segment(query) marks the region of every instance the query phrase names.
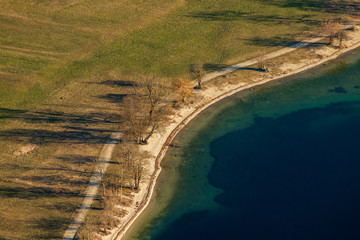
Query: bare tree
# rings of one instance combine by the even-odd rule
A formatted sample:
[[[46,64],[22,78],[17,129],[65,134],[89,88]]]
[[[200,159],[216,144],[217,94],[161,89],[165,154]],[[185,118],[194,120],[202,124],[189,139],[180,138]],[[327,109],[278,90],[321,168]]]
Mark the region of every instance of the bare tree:
[[[137,190],[139,190],[141,180],[142,180],[144,172],[144,168],[143,159],[137,159],[135,160],[134,161],[131,169],[132,173],[134,182],[134,188]]]
[[[261,56],[257,58],[258,68],[260,70],[265,72],[267,69],[265,64],[265,60],[263,56]]]
[[[121,143],[120,150],[120,157],[123,163],[124,163],[124,168],[129,169],[131,166],[134,158],[135,159],[139,153],[138,147],[130,141],[123,140],[125,141]]]
[[[124,98],[123,103],[126,106],[123,113],[123,117],[125,125],[125,131],[127,139],[133,139],[137,143],[142,143],[144,135],[149,125],[149,115],[148,110],[143,103],[143,99],[140,96],[134,95]]]
[[[203,68],[203,64],[202,62],[198,62],[196,63],[191,65],[190,68],[190,72],[196,80],[197,80],[198,84],[197,88],[200,89],[202,88],[202,79],[205,74],[205,72]]]
[[[119,176],[120,193],[120,202],[122,202],[123,189],[125,184],[124,168],[123,164],[121,164],[121,166],[118,172]]]
[[[329,45],[334,46],[334,40],[337,38],[338,34],[339,31],[342,30],[342,24],[338,22],[328,21],[327,21],[322,24],[322,28],[325,34],[328,36],[329,40]]]
[[[155,110],[151,118],[148,119],[148,127],[146,132],[145,130],[145,134],[142,140],[142,142],[146,144],[151,136],[168,120],[168,117],[171,111],[170,112],[170,107],[167,105],[163,105]]]
[[[342,48],[343,47],[342,42],[343,44],[343,40],[345,40],[349,39],[348,35],[346,34],[345,30],[342,30],[338,32],[336,36],[338,38],[339,42],[339,48]]]
[[[106,172],[102,178],[102,182],[101,182],[103,190],[103,196],[106,197],[110,197],[116,195],[117,195],[118,189],[121,187],[119,183],[119,179],[118,173],[113,171],[114,170],[110,168],[108,172],[107,170]]]
[[[126,107],[124,111],[124,120],[127,125],[126,128],[127,135],[133,138],[138,143],[147,143],[148,140],[152,135],[167,118],[167,115],[169,111],[167,100],[169,93],[168,83],[163,79],[153,75],[147,76],[141,75],[143,76],[138,77],[136,84],[134,84],[134,90],[133,95],[127,97],[122,101]]]
[[[95,228],[93,223],[85,222],[81,227],[77,233],[76,234],[75,239],[78,240],[95,240],[96,238],[95,232]]]
[[[169,86],[166,80],[162,78],[160,78],[154,75],[143,75],[139,77],[138,78],[136,84],[134,87],[134,93],[136,96],[140,96],[144,99],[144,103],[148,105],[149,117],[151,118],[155,109],[162,103],[165,101],[169,94]]]
[[[186,98],[190,96],[192,94],[193,88],[193,83],[187,79],[179,78],[178,80],[174,81],[173,80],[172,87],[173,91],[179,96],[182,102],[185,102]]]
[[[132,180],[130,182],[130,188],[134,188],[134,189],[138,190],[141,182],[143,178],[145,171],[145,167],[147,163],[147,159],[151,156],[148,152],[144,152],[140,151],[139,150],[138,146],[130,142],[126,142],[122,144],[121,151],[121,157],[124,163],[124,167],[128,170],[127,171],[131,176]]]

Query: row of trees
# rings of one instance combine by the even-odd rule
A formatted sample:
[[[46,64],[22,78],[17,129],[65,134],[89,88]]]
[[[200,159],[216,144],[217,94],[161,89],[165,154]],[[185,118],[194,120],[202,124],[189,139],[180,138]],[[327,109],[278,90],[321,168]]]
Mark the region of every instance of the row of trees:
[[[139,145],[147,144],[150,137],[162,126],[169,121],[169,116],[172,114],[174,102],[183,103],[190,97],[194,88],[192,81],[181,78],[174,81],[170,84],[168,80],[152,75],[140,75],[132,83],[130,93],[123,100],[123,122],[122,126],[124,134],[120,146],[120,151],[116,157],[119,161],[118,167],[114,174],[108,174],[104,181],[103,189],[106,195],[106,188],[110,192],[121,196],[121,192],[123,188],[139,190],[141,181],[146,172],[145,166],[151,154],[145,152],[139,151]]]
[[[123,104],[126,106],[123,115],[126,125],[126,132],[127,140],[133,139],[138,144],[146,144],[148,140],[161,125],[168,120],[167,116],[169,116],[171,112],[172,102],[180,102],[184,103],[191,94],[194,88],[194,85],[192,81],[186,79],[180,78],[170,84],[168,80],[160,78],[155,75],[142,75],[137,78],[133,85],[131,94],[124,98]],[[202,63],[192,64],[190,71],[192,75],[197,81],[197,89],[201,89],[204,72]]]
[[[146,166],[151,158],[151,154],[140,150],[139,146],[147,143],[150,137],[163,125],[167,122],[169,117],[173,110],[174,103],[182,104],[191,96],[194,86],[192,81],[180,78],[171,83],[167,80],[154,75],[139,75],[132,81],[129,93],[122,101],[122,116],[123,122],[121,126],[123,133],[122,141],[113,158],[115,162],[102,177],[102,195],[100,203],[102,207],[101,217],[93,220],[84,225],[78,234],[76,239],[97,239],[95,232],[105,235],[107,231],[119,223],[119,219],[114,216],[114,212],[118,211],[117,215],[118,217],[125,213],[117,208],[108,206],[123,205],[128,205],[132,200],[130,196],[132,191],[139,191],[141,184],[147,172]]]
[[[343,46],[343,41],[349,38],[346,32],[346,28],[345,30],[341,22],[333,21],[328,20],[330,21],[325,21],[322,25],[322,29],[324,33],[329,39],[329,45],[331,46],[335,46],[336,41],[337,39],[338,45],[337,47],[342,48]],[[356,26],[353,26],[353,30],[355,31],[356,30]]]
[[[163,79],[153,75],[148,76],[143,76],[133,84],[132,93],[125,98],[123,102],[125,108],[123,116],[125,123],[125,134],[128,141],[134,140],[138,144],[146,144],[148,140],[152,135],[160,126],[163,123],[167,120],[166,117],[169,114],[170,110],[168,102],[169,94],[169,84]]]

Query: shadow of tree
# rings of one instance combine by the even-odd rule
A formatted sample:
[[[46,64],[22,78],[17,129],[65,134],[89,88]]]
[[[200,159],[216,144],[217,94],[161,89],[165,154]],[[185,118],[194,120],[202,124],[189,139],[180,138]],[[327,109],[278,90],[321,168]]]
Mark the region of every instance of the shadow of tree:
[[[0,131],[0,138],[9,141],[18,142],[22,142],[26,143],[31,142],[35,144],[58,143],[86,144],[101,144],[105,143],[109,136],[109,134],[103,131],[99,131],[95,132],[90,130],[91,131],[76,131],[72,130],[58,131],[43,130],[27,129],[12,129],[8,130]]]
[[[32,224],[34,229],[36,229],[35,233],[32,234],[31,239],[62,239],[62,235],[70,223],[69,219],[67,219],[63,216],[59,216],[55,217],[54,216],[50,216],[47,218],[42,218],[33,220]]]
[[[43,174],[40,176],[22,177],[22,180],[29,181],[36,184],[40,186],[45,185],[43,184],[50,185],[55,183],[57,184],[61,184],[75,186],[83,186],[87,184],[89,180],[90,179],[84,178],[80,179],[82,180],[77,180],[73,179],[70,177],[66,177],[62,174],[58,174],[59,170],[65,170],[60,168],[57,172],[54,168],[53,174],[43,175]],[[51,169],[46,169],[49,170]]]
[[[298,8],[302,10],[309,11],[318,11],[330,13],[340,14],[344,13],[354,15],[359,15],[360,3],[356,1],[346,1],[326,0],[267,0],[262,2],[266,4],[277,5],[275,6],[285,7]]]
[[[215,71],[225,68],[230,67],[230,65],[224,64],[209,63],[205,63],[204,66],[204,70],[207,71]]]
[[[90,82],[91,84],[95,84],[106,85],[114,87],[130,87],[135,86],[135,83],[131,81],[125,80],[104,80],[106,81],[96,82]]]
[[[265,23],[278,24],[300,23],[301,23],[309,25],[319,25],[321,21],[310,19],[311,15],[299,15],[289,16],[269,15],[253,15],[246,18],[248,20]]]
[[[52,210],[52,209],[56,210],[57,209],[61,209],[61,210],[69,213],[73,213],[75,210],[75,208],[70,204],[58,202],[59,203],[55,203],[51,205],[47,206],[47,209]],[[69,219],[68,221],[70,221]],[[67,225],[68,227],[68,224]]]
[[[65,154],[61,156],[56,157],[63,162],[71,163],[72,164],[81,165],[89,163],[95,162],[95,157],[93,156],[74,155],[72,155],[74,154]],[[83,172],[85,171],[80,171]]]
[[[294,45],[300,43],[300,41],[297,41],[290,37],[279,37],[278,36],[269,38],[256,37],[248,39],[244,39],[248,44],[258,46],[284,46],[286,47]]]
[[[52,230],[57,230],[61,229],[68,224],[69,224],[69,221],[66,219],[58,219],[60,218],[54,219],[46,219],[44,218],[37,221],[35,221],[35,223],[37,227],[38,228],[45,231],[43,232],[45,233]],[[44,237],[48,236],[48,239],[50,239],[55,236],[49,233],[42,237]]]
[[[49,188],[43,187],[11,187],[7,187],[1,186],[0,189],[0,196],[3,197],[9,198],[30,199],[38,199],[44,197],[50,198],[57,197],[85,197],[79,193],[81,192],[76,192],[64,189]]]
[[[246,67],[233,67],[230,65],[222,64],[206,63],[208,64],[204,64],[204,69],[207,71],[218,71],[227,68],[232,68],[234,70],[248,70],[260,72],[264,72],[265,71],[258,68]]]
[[[107,100],[112,103],[121,103],[126,96],[128,96],[128,94],[105,94],[107,95],[102,95],[98,97],[106,100]]]
[[[220,11],[213,11],[209,12],[203,11],[185,15],[187,17],[197,18],[200,19],[212,21],[232,21],[245,17],[249,15],[249,13],[245,13],[240,11],[228,10],[224,10]]]
[[[278,24],[301,23],[309,25],[319,25],[321,21],[317,20],[311,19],[312,15],[308,14],[295,15],[291,16],[271,15],[266,15],[255,13],[244,13],[239,11],[227,10],[221,11],[206,11],[198,12],[186,15],[184,16],[197,19],[201,19],[207,21],[233,21],[242,20],[260,22],[265,23]]]
[[[244,67],[239,67],[235,69],[240,70],[247,70],[260,72],[264,72],[266,71],[258,68]]]
[[[12,109],[6,108],[0,108],[0,118],[3,118],[3,116],[15,116],[15,115],[24,113],[27,111],[23,110]]]
[[[18,119],[25,122],[37,124],[40,123],[62,123],[65,125],[56,125],[58,130],[41,129],[41,125],[32,126],[28,129],[25,128],[11,129],[0,131],[0,139],[9,141],[20,142],[31,142],[35,144],[54,143],[94,144],[105,143],[112,131],[108,129],[104,129],[103,126],[107,124],[121,123],[121,118],[120,114],[106,113],[87,113],[77,114],[61,112],[53,112],[29,111],[0,108],[0,119]],[[71,124],[81,124],[81,126],[71,126]],[[102,126],[102,128],[96,128],[97,125]]]
[[[0,165],[0,169],[7,172],[11,172],[17,170],[15,171],[22,172],[27,171],[33,169],[32,167],[20,165],[15,163],[5,162],[1,162]]]
[[[85,123],[89,124],[106,123],[121,123],[120,118],[121,120],[120,114],[93,113],[81,114],[75,114],[62,112],[50,111],[47,112],[43,111],[31,111],[19,110],[4,108],[0,108],[0,119],[19,119],[23,120],[27,122],[38,123],[54,123],[58,122],[69,123]]]
[[[279,46],[284,47],[292,47],[297,48],[301,46],[301,45],[310,44],[313,46],[320,45],[327,45],[327,43],[315,42],[317,43],[311,43],[303,41],[298,41],[293,38],[295,37],[289,36],[275,36],[277,37],[266,38],[256,37],[252,38],[244,39],[249,45],[262,46],[266,46],[275,47]]]

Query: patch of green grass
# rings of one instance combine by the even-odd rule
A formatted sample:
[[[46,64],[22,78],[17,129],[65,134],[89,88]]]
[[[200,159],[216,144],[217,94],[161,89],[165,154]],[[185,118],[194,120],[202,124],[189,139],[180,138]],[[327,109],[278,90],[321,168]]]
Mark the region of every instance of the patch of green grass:
[[[289,45],[296,39],[304,36],[304,32],[315,28],[319,26],[324,17],[323,13],[303,11],[296,8],[284,8],[258,1],[188,1],[186,5],[168,15],[165,20],[130,33],[123,37],[116,39],[110,43],[102,46],[96,51],[88,64],[97,65],[105,72],[116,69],[121,72],[129,74],[136,72],[153,72],[170,77],[186,76],[190,64],[200,60],[207,64],[229,64],[254,57],[281,47]]]
[[[15,79],[21,89],[22,79],[36,83],[43,88],[41,98],[46,99],[48,94],[70,82],[81,78],[104,75],[113,70],[123,74],[146,73],[153,72],[170,77],[187,77],[189,65],[199,60],[212,65],[230,64],[257,56],[289,44],[296,38],[301,37],[305,31],[316,28],[323,19],[337,14],[317,11],[313,8],[306,8],[300,3],[291,5],[286,1],[215,0],[203,1],[193,0],[129,1],[94,0],[80,1],[5,1],[0,8],[0,56],[1,60],[0,71],[0,79],[9,78],[9,73],[15,75],[10,77]],[[36,99],[31,99],[31,85],[24,83],[22,87],[29,90],[28,102],[20,101],[20,96],[14,91],[11,101],[25,106],[30,103],[40,104]],[[11,93],[0,95],[0,102],[5,105]],[[10,52],[1,46],[19,48]],[[22,51],[30,56],[18,56]],[[37,59],[42,52],[41,60]]]
[[[173,11],[182,1],[159,0],[155,1],[132,1],[128,0],[120,1],[103,0],[69,1],[42,1],[30,0],[10,1],[4,0],[0,7],[0,82],[4,82],[11,91],[4,90],[5,93],[0,93],[0,102],[2,106],[18,106],[29,108],[45,102],[50,93],[72,81],[77,81],[82,78],[91,76],[95,71],[91,71],[88,75],[88,69],[93,69],[96,65],[106,66],[106,62],[94,62],[93,66],[88,66],[87,61],[98,48],[118,38],[152,23],[159,21],[169,12]],[[13,86],[7,82],[16,82],[16,88],[26,89],[26,92],[17,89],[12,91]]]

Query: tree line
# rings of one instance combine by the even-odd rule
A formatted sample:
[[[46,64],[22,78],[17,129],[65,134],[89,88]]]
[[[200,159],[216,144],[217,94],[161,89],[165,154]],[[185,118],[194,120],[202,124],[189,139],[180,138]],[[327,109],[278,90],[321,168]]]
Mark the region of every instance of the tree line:
[[[193,81],[182,78],[180,78],[171,82],[167,79],[151,74],[149,75],[138,75],[132,79],[129,93],[123,99],[121,103],[123,111],[121,115],[123,120],[120,127],[123,133],[121,141],[113,157],[114,162],[108,170],[102,177],[102,186],[99,203],[102,209],[101,217],[93,219],[82,227],[77,235],[77,239],[96,239],[95,231],[99,234],[105,234],[110,229],[118,225],[120,220],[116,216],[120,217],[125,214],[124,210],[114,207],[117,205],[128,206],[132,203],[131,194],[140,190],[141,183],[146,175],[148,174],[146,166],[153,163],[150,162],[152,158],[151,154],[140,150],[139,146],[148,143],[150,137],[169,121],[169,117],[173,112],[175,108],[184,103],[191,97],[194,87]],[[201,64],[197,64],[195,68],[192,65],[191,69],[194,69],[192,73],[198,84],[197,88],[201,88],[201,79],[204,72]]]

